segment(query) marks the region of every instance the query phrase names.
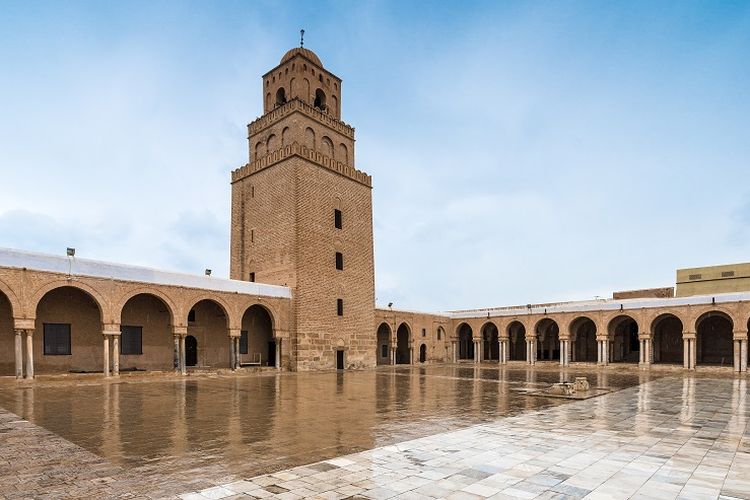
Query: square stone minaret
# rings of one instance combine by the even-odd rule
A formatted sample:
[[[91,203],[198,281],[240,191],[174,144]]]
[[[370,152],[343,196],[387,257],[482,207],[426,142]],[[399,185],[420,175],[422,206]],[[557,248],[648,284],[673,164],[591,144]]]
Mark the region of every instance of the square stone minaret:
[[[342,363],[347,369],[375,365],[376,344],[374,326],[374,278],[371,177],[355,168],[354,129],[341,120],[341,80],[323,67],[319,58],[311,50],[296,48],[287,52],[277,66],[263,76],[264,115],[248,125],[249,163],[232,172],[231,278],[288,286],[293,289],[293,315],[288,341],[282,341],[283,354],[291,368],[300,370],[334,368]]]

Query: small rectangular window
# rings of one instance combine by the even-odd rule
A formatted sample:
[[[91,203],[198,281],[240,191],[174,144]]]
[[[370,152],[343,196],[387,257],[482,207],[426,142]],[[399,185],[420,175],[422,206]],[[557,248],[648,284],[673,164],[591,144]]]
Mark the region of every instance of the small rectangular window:
[[[188,322],[195,322],[196,320],[196,316],[194,308],[189,311],[188,318]]]
[[[335,261],[336,269],[339,270],[343,270],[343,254],[340,252],[336,252],[335,257]]]
[[[71,324],[50,324],[46,323],[43,325],[44,331],[44,355],[71,355]]]
[[[437,331],[437,339],[440,340],[441,340],[441,331],[439,328]]]
[[[250,239],[251,243],[254,243],[254,229],[251,229],[250,234]]]
[[[250,272],[249,275],[249,281],[251,282],[255,282],[256,278],[255,277],[255,272]]]
[[[721,273],[721,277],[734,277],[735,274],[734,271],[726,271]]]
[[[342,214],[341,210],[335,208],[334,213],[334,218],[335,228],[338,229],[342,229]]]
[[[339,316],[343,316],[343,299],[339,298],[338,300],[337,298],[337,315]]]
[[[240,350],[240,354],[248,354],[248,332],[243,330],[241,332],[239,350]]]
[[[422,337],[426,337],[426,329],[423,328],[422,331]]]
[[[251,186],[251,198],[254,198],[255,194],[255,190],[254,186]]]
[[[702,275],[700,274],[692,274],[690,275],[689,276],[689,280],[698,280],[702,279]]]
[[[138,326],[129,326],[123,325],[121,328],[120,354],[125,355],[142,355],[142,327]]]

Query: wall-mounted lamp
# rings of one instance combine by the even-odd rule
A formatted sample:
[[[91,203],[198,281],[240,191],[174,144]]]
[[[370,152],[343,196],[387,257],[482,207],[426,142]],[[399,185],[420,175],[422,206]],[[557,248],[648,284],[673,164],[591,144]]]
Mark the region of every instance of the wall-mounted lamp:
[[[75,249],[75,248],[68,247],[66,251],[67,256],[70,257],[75,257],[76,250]]]
[[[212,270],[210,269],[205,269],[205,275],[207,276],[211,276]]]

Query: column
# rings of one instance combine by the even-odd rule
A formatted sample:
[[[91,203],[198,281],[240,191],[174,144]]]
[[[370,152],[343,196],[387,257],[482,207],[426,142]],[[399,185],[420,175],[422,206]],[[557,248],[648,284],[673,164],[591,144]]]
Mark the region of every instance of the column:
[[[740,360],[741,340],[733,340],[733,370],[736,372],[740,372]]]
[[[643,339],[639,339],[639,366],[641,366],[644,364],[645,354],[645,340]]]
[[[597,339],[597,364],[602,365],[603,363],[603,357],[602,340]]]
[[[181,368],[180,343],[180,339],[178,335],[173,336],[174,340],[174,369],[175,373],[181,373]]]
[[[505,341],[501,339],[499,340],[498,351],[498,360],[499,364],[504,364],[506,363],[505,354]]]
[[[110,376],[110,371],[109,348],[109,338],[106,332],[103,336],[103,374],[106,378]]]
[[[610,344],[609,339],[605,339],[603,342],[604,364],[605,366],[609,364],[610,358]]]
[[[457,363],[457,359],[458,351],[457,342],[455,341],[453,341],[451,342],[452,346],[452,361],[453,363]]]
[[[116,377],[119,376],[119,344],[120,336],[120,334],[112,335],[112,361],[113,359],[112,368],[112,375]]]
[[[230,369],[232,370],[236,370],[237,366],[237,355],[236,351],[235,338],[231,336],[229,337],[230,345]]]
[[[690,361],[691,363],[691,369],[695,370],[696,366],[697,356],[697,340],[694,336],[690,341],[691,345],[691,351],[690,349],[691,357]]]
[[[185,335],[179,335],[179,347],[180,369],[180,373],[185,376],[186,373],[186,367],[185,344]]]
[[[241,368],[241,364],[240,345],[240,337],[235,337],[235,342],[234,346],[235,350],[235,360],[236,362],[235,369],[237,369]]]
[[[276,342],[276,365],[277,371],[281,371],[282,367],[281,368],[282,356],[282,339],[277,337]]]
[[[15,331],[15,375],[17,380],[23,378],[23,340],[22,336],[23,334],[23,330],[17,329]]]
[[[481,363],[482,359],[482,354],[483,342],[479,340],[475,340],[474,343],[474,359],[476,363]]]
[[[576,353],[575,355],[576,349],[576,341],[575,339],[570,341],[570,357],[569,361],[575,362],[576,360]]]
[[[396,363],[396,347],[391,347],[391,365],[395,365]]]
[[[25,330],[26,334],[26,369],[25,378],[30,379],[34,379],[34,368],[33,345],[33,332],[35,331],[28,329],[30,330]]]
[[[748,362],[747,356],[748,352],[748,342],[747,338],[742,340],[741,339],[740,366],[740,370],[743,372],[747,372]]]

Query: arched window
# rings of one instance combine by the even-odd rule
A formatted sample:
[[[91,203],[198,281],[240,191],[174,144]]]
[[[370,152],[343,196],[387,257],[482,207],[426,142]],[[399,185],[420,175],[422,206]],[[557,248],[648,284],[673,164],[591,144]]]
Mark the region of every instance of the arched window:
[[[324,110],[326,109],[326,96],[322,89],[317,89],[315,93],[315,97],[314,106],[319,109]]]
[[[339,146],[339,149],[338,160],[348,165],[348,150],[345,144],[341,143]]]
[[[315,149],[315,133],[312,128],[308,127],[305,131],[305,145],[312,149]]]
[[[289,127],[285,127],[282,131],[281,136],[281,146],[283,147],[289,145]]]
[[[265,155],[264,146],[262,142],[258,142],[255,146],[255,159],[256,161]]]
[[[334,158],[333,144],[330,138],[326,136],[325,136],[321,139],[322,145],[322,153],[327,156],[331,158]]]
[[[269,153],[278,149],[279,148],[277,136],[275,134],[271,134],[268,139],[267,142],[267,150]]]
[[[285,104],[287,101],[286,95],[285,91],[283,87],[281,87],[277,90],[276,95],[276,105],[279,106]]]

